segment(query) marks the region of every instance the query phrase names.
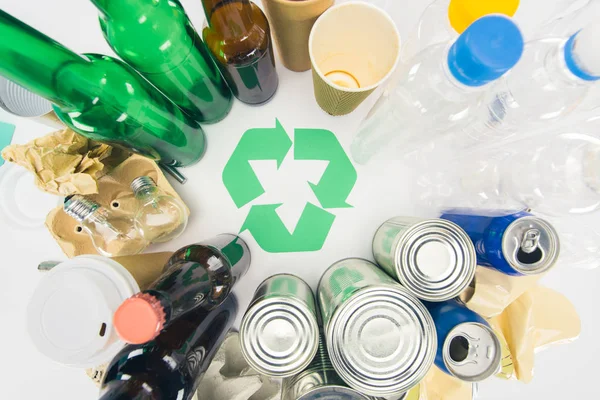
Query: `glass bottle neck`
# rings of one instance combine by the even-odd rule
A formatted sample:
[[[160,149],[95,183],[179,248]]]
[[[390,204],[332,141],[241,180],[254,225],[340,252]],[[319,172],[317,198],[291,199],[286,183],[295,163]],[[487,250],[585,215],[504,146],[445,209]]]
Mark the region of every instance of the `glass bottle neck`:
[[[232,27],[242,27],[248,30],[254,23],[252,15],[252,3],[248,0],[204,0],[202,1],[209,26],[217,30],[226,37],[231,36],[236,36],[241,33]]]
[[[60,44],[43,34],[1,10],[0,11],[0,61],[0,74],[20,85],[60,106],[68,106],[72,104],[69,100],[58,95],[56,88],[56,73],[64,66],[70,64],[84,64],[88,62],[85,58],[69,50]]]

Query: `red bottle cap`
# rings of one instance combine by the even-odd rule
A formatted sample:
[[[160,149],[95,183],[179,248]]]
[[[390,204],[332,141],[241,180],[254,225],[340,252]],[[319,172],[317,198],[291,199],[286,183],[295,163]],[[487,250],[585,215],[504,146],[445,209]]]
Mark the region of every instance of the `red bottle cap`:
[[[146,293],[138,293],[125,301],[121,304],[114,314],[113,319],[113,324],[118,335],[123,341],[133,344],[143,344],[155,338],[162,329],[165,322],[165,312],[159,300],[155,297]]]

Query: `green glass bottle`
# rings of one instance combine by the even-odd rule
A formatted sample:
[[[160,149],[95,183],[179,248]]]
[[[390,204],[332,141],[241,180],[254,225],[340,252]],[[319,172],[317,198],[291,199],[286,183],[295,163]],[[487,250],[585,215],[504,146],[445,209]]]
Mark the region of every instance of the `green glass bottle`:
[[[223,119],[232,107],[232,95],[213,60],[194,28],[180,3],[176,0],[90,0],[100,11],[100,25],[107,41],[118,56],[134,68],[188,114],[199,122],[206,123],[214,123]]]
[[[93,54],[79,55],[6,13],[0,10],[0,74],[35,93],[53,102],[56,114],[68,126],[85,137],[123,148],[143,155],[170,166],[187,166],[199,160],[205,151],[205,136],[197,122],[188,116],[147,81],[125,63],[107,56]]]
[[[248,0],[202,0],[209,27],[203,29],[203,39],[210,50],[234,95],[242,102],[255,105],[261,104],[270,100],[276,92],[279,82],[276,70],[270,28],[267,18],[260,8]]]

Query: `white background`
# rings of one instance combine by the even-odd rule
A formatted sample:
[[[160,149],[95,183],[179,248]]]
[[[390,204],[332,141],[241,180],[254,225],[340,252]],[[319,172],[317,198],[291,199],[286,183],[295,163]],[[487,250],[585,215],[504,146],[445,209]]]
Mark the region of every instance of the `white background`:
[[[207,154],[199,164],[184,171],[190,181],[184,186],[174,185],[193,212],[190,223],[183,236],[174,241],[150,250],[173,250],[223,232],[238,232],[250,206],[237,210],[220,180],[223,167],[245,130],[256,127],[273,127],[277,117],[293,138],[293,128],[319,128],[332,130],[347,150],[359,122],[374,99],[370,98],[352,115],[335,118],[324,114],[313,100],[311,72],[293,73],[278,65],[280,86],[274,100],[258,109],[236,101],[229,117],[219,124],[205,127],[209,145]],[[0,399],[96,399],[98,391],[83,371],[58,365],[38,354],[28,338],[25,323],[27,302],[39,278],[36,266],[42,260],[64,260],[64,255],[44,227],[34,230],[13,230],[3,225],[0,234],[2,257],[0,264],[0,342],[1,346]],[[274,273],[289,272],[298,274],[315,287],[321,272],[338,259],[353,256],[371,258],[370,244],[373,233],[381,222],[396,215],[435,215],[411,201],[410,188],[415,173],[399,165],[358,167],[358,182],[348,201],[354,208],[333,210],[337,217],[323,250],[310,253],[272,254],[264,253],[247,233],[242,234],[252,249],[252,269],[236,289],[241,309],[245,308],[259,282]],[[553,347],[536,356],[535,378],[530,385],[493,379],[480,385],[480,399],[551,399],[598,398],[600,318],[597,307],[600,303],[600,270],[584,271],[560,265],[543,280],[547,286],[558,289],[573,302],[581,317],[583,329],[580,339],[571,344]],[[0,0],[0,8],[29,24],[75,51],[113,54],[101,35],[96,10],[88,0]],[[258,202],[263,203],[286,202],[281,216],[291,230],[306,201],[316,201],[306,182],[318,180],[325,166],[318,162],[295,162],[289,155],[278,172],[273,162],[258,162],[254,166],[267,192]],[[555,0],[522,0],[522,6],[517,17],[527,35],[550,12]],[[390,1],[403,38],[408,34],[427,2],[414,0]],[[50,132],[50,128],[13,117],[0,111],[0,120],[17,125],[14,143],[21,143]],[[196,27],[201,27],[204,19],[200,0],[182,0],[183,4]]]

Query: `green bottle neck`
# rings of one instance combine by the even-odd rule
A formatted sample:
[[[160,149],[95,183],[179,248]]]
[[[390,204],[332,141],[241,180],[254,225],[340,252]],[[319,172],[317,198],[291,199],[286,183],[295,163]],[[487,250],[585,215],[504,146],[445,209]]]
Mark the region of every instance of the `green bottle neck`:
[[[84,64],[89,63],[86,59],[63,46],[45,35],[6,13],[0,9],[0,74],[20,85],[62,107],[67,107],[72,104],[69,100],[58,95],[56,85],[56,76],[59,70],[70,64]]]

